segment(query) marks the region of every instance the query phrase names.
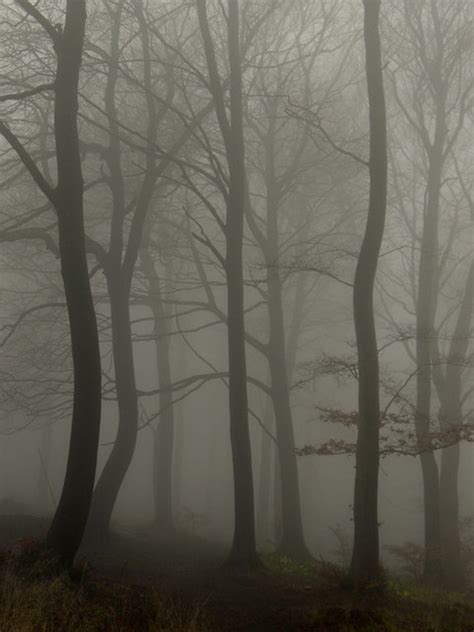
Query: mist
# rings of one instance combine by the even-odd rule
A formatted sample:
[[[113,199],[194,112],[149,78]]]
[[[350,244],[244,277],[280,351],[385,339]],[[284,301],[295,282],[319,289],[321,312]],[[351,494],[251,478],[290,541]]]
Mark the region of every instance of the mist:
[[[474,227],[472,148],[474,139],[473,10],[470,0],[68,0],[0,1],[0,585],[1,630],[427,630],[471,631],[474,624],[474,417]]]

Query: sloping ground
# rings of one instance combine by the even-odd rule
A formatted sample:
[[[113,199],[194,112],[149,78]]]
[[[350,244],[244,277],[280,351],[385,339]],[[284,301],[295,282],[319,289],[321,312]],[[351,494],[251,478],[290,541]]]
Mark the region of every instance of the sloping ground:
[[[0,514],[0,549],[5,550],[17,550],[26,540],[42,540],[45,536],[50,522],[48,518],[26,514],[26,513]]]
[[[176,582],[177,576],[162,579],[153,584],[137,585],[115,580],[84,570],[73,581],[68,577],[47,577],[40,566],[21,566],[5,559],[0,576],[0,629],[4,632],[132,632],[215,632],[238,631],[373,632],[473,632],[474,610],[462,596],[431,592],[398,584],[389,584],[385,595],[371,598],[355,603],[349,593],[341,590],[335,580],[337,576],[333,570],[316,569],[314,565],[290,570],[275,568],[275,559],[270,561],[274,569],[248,574],[212,573],[182,585]]]
[[[142,532],[115,534],[106,547],[89,542],[84,545],[73,578],[48,574],[49,560],[32,561],[34,556],[18,557],[5,554],[0,567],[0,632],[129,632],[133,630],[149,632],[167,631],[172,632],[282,631],[349,632],[474,632],[474,595],[451,594],[388,580],[385,592],[375,591],[356,600],[350,592],[342,588],[343,573],[333,565],[317,563],[298,565],[284,558],[266,557],[264,568],[254,573],[234,573],[222,570],[226,552],[224,548],[185,534],[159,538],[151,530]],[[0,539],[11,542],[18,536],[26,537],[22,545],[28,552],[32,536],[44,534],[45,522],[23,516],[19,519],[0,520]]]

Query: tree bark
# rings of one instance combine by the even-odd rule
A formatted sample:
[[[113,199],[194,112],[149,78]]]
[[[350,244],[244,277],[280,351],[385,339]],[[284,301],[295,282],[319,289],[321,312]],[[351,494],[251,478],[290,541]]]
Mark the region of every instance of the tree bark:
[[[120,271],[116,266],[105,269],[111,312],[112,346],[119,418],[116,440],[95,488],[88,528],[88,535],[94,539],[104,539],[108,538],[111,517],[121,487],[133,457],[137,439],[138,417],[138,405],[136,389],[132,336],[129,307],[129,291],[123,284]]]
[[[83,201],[83,182],[77,122],[78,102],[78,86],[86,19],[85,0],[67,0],[64,32],[55,45],[58,61],[55,85],[54,129],[56,146],[58,183],[55,192],[55,206],[57,210],[60,259],[69,320],[74,374],[74,394],[71,433],[65,479],[58,506],[47,536],[47,545],[53,549],[65,563],[72,563],[82,539],[90,508],[96,470],[101,408],[101,363],[96,318],[89,277],[85,243]]]
[[[234,481],[234,534],[228,565],[251,568],[259,564],[256,551],[254,497],[248,411],[247,376],[245,341],[243,265],[242,261],[244,210],[246,201],[242,95],[242,78],[239,37],[239,0],[229,0],[227,21],[228,29],[228,47],[230,71],[230,121],[227,115],[222,85],[219,75],[207,13],[206,0],[195,0],[207,63],[211,90],[221,133],[224,141],[229,172],[229,186],[225,229],[226,245],[225,270],[227,285],[230,435],[232,450]]]
[[[356,468],[354,498],[354,544],[351,569],[352,581],[359,586],[379,578],[379,544],[378,499],[380,406],[379,395],[379,366],[373,304],[373,292],[379,254],[384,232],[387,200],[387,149],[386,114],[379,26],[380,0],[364,0],[364,37],[366,56],[366,69],[369,105],[370,139],[370,157],[369,161],[370,189],[367,223],[355,273],[353,296],[354,316],[358,355],[359,389],[359,421],[356,452]]]

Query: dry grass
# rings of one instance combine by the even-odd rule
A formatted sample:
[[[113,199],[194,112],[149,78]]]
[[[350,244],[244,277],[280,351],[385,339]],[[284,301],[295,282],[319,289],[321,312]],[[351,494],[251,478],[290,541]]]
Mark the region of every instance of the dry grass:
[[[266,568],[254,573],[234,574],[217,574],[200,584],[172,591],[170,578],[162,580],[162,586],[136,585],[96,575],[85,565],[76,568],[73,577],[65,573],[59,574],[48,557],[29,555],[20,558],[4,557],[0,566],[0,632],[226,632],[270,630],[325,632],[472,632],[474,628],[474,613],[471,596],[424,588],[412,583],[393,581],[388,578],[383,594],[356,601],[353,594],[343,586],[344,573],[335,565],[317,563],[297,564],[287,559],[274,556],[265,559]]]
[[[127,632],[138,630],[145,632],[206,632],[211,629],[205,625],[202,602],[183,603],[178,597],[164,594],[154,588],[129,585],[91,576],[86,572],[74,579],[65,574],[55,576],[43,571],[41,561],[31,566],[23,564],[20,568],[17,562],[3,565],[0,581],[0,632]]]

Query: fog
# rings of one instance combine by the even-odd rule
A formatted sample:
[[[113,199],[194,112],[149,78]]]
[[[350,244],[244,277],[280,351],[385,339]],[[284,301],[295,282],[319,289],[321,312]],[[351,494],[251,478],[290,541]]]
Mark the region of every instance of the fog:
[[[472,596],[474,585],[474,377],[473,38],[473,9],[470,0],[295,0],[162,1],[140,0],[2,0],[0,10],[0,546],[18,558],[28,542],[57,559],[62,570],[85,558],[99,573],[126,567],[133,582],[170,573],[179,584],[172,565],[193,565],[193,573],[229,568],[247,572],[283,563],[337,569],[357,594],[375,584],[384,592],[392,579]]]

